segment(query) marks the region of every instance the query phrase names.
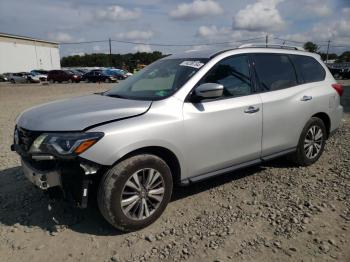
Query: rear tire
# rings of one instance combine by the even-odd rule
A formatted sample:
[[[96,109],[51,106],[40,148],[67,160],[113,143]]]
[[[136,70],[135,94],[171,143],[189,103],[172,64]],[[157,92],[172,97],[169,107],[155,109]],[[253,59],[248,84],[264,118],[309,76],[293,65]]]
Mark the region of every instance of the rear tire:
[[[132,231],[141,229],[151,224],[161,216],[171,198],[173,183],[170,169],[164,160],[154,155],[146,154],[133,156],[120,162],[105,173],[101,180],[98,191],[97,198],[99,208],[104,218],[114,227],[122,231]]]
[[[289,156],[289,159],[296,164],[300,166],[308,166],[313,164],[319,159],[323,152],[327,135],[326,128],[323,121],[316,117],[312,117],[306,124],[301,134],[297,148],[297,150]]]

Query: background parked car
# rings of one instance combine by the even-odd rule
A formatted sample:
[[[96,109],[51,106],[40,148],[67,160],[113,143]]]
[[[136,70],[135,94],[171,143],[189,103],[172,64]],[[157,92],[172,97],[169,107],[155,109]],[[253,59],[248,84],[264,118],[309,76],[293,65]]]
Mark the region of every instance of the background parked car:
[[[128,76],[125,71],[118,69],[107,69],[104,71],[108,74],[113,76],[119,80],[123,80],[127,78]]]
[[[48,71],[42,70],[34,70],[30,71],[30,74],[39,78],[41,82],[42,81],[47,81],[47,77]]]
[[[26,77],[23,74],[19,73],[9,73],[8,76],[8,80],[12,83],[26,83],[27,81]]]
[[[87,82],[117,82],[117,78],[113,75],[109,73],[105,70],[93,70],[83,75],[82,79]]]
[[[85,74],[75,69],[68,69],[66,70],[78,76],[82,77],[82,76]]]
[[[23,74],[27,80],[27,83],[40,83],[41,80],[40,80],[39,76],[32,74],[28,72],[21,72],[21,74]]]
[[[48,72],[47,81],[52,82],[50,83],[58,82],[60,83],[64,81],[70,82],[74,82],[79,83],[81,80],[81,76],[73,73],[72,71],[68,70],[53,70]]]
[[[350,79],[350,67],[345,68],[341,69],[340,73],[339,71],[339,75],[338,79]]]
[[[25,72],[22,72],[18,73],[9,73],[8,76],[8,80],[12,83],[26,83],[31,82],[31,79],[34,82],[36,82],[36,79],[34,78],[28,78],[28,74],[30,74]],[[40,80],[37,81],[40,82]]]
[[[89,72],[91,70],[85,69],[84,69],[78,68],[80,69],[76,69],[74,70],[79,72],[83,75]]]
[[[48,73],[48,71],[46,70],[39,70],[41,69],[38,70],[36,69],[29,72],[32,73],[43,75],[47,75]]]
[[[4,82],[8,81],[8,79],[5,75],[1,74],[0,75],[0,82]]]

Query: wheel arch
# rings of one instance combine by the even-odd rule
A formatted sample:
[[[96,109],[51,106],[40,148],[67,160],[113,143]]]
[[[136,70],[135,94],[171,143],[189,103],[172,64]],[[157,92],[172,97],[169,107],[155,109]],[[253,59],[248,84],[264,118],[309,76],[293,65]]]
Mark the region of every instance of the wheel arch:
[[[178,158],[174,152],[167,148],[159,146],[147,146],[145,147],[139,148],[132,151],[126,154],[115,162],[113,165],[114,165],[126,159],[136,155],[143,154],[152,154],[157,156],[165,161],[169,167],[172,172],[173,180],[174,184],[179,184],[181,180],[181,167],[180,162]]]
[[[325,125],[327,134],[326,133],[327,137],[328,138],[330,134],[331,122],[331,120],[328,114],[323,112],[320,112],[315,114],[311,116],[314,117],[316,117],[322,120]]]

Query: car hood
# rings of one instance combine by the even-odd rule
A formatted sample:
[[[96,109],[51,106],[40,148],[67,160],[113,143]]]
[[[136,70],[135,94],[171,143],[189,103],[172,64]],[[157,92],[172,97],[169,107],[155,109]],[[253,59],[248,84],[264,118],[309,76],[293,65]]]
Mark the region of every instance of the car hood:
[[[122,99],[95,94],[91,95],[57,101],[37,106],[29,109],[20,114],[16,121],[18,126],[25,129],[33,131],[81,131],[89,127],[120,119],[132,117],[145,113],[149,108],[152,102],[150,101],[145,101]]]

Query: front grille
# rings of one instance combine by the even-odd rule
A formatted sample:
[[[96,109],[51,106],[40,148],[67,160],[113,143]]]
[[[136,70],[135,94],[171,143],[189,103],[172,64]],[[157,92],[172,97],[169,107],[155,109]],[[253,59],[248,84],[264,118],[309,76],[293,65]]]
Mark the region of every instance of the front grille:
[[[28,152],[31,146],[34,141],[41,133],[41,132],[34,131],[30,131],[22,128],[17,127],[18,137],[18,144],[24,151]]]

